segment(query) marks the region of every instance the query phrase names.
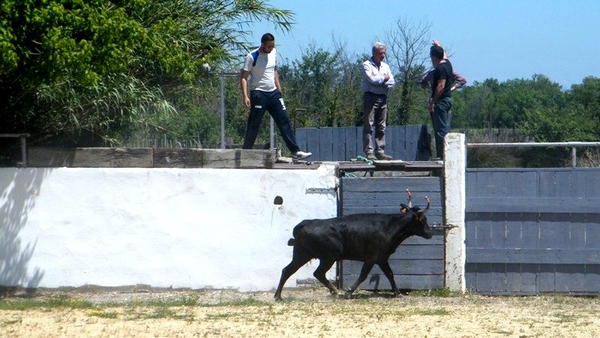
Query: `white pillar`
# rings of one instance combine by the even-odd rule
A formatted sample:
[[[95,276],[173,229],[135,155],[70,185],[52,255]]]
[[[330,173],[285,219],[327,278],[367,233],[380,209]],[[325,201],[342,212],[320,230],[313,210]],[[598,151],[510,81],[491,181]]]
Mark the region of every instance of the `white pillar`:
[[[451,291],[464,293],[466,289],[465,275],[466,253],[466,247],[465,240],[466,236],[465,227],[466,191],[465,185],[466,165],[466,144],[464,134],[454,133],[450,133],[445,136],[444,172],[445,202],[445,224],[453,227],[447,230],[445,248],[445,286]]]

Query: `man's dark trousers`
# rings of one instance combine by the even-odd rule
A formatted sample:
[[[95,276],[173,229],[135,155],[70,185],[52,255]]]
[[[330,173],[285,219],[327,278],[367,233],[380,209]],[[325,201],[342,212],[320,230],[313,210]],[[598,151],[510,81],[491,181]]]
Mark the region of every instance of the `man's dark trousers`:
[[[258,134],[259,130],[265,111],[269,112],[278,128],[287,147],[293,154],[300,149],[297,144],[295,136],[293,132],[288,114],[280,91],[276,90],[271,92],[266,92],[255,90],[250,92],[250,98],[251,108],[246,131],[243,148],[246,149],[252,149]]]

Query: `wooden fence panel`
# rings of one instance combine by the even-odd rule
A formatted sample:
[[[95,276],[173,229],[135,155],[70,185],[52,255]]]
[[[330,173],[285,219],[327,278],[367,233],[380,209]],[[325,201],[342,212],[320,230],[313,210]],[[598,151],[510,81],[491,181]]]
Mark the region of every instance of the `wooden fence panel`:
[[[347,215],[361,213],[399,213],[400,203],[407,203],[406,188],[410,189],[413,196],[413,205],[425,206],[425,195],[431,199],[431,207],[427,214],[429,224],[441,224],[442,218],[442,209],[441,177],[397,177],[353,178],[347,177],[341,179],[340,186],[341,215]],[[444,287],[444,229],[436,228],[432,239],[428,240],[413,236],[402,243],[390,258],[390,265],[393,271],[397,285],[402,289],[431,289]],[[349,287],[358,277],[363,262],[344,261],[339,265],[338,276],[343,287]],[[392,288],[380,269],[376,265],[360,288],[370,290],[383,290]]]
[[[479,169],[467,170],[466,183],[467,204],[466,217],[466,233],[467,255],[466,273],[467,289],[483,294],[533,294],[546,293],[596,294],[600,292],[600,232],[600,175],[600,169],[580,168],[556,169]]]
[[[364,156],[362,136],[363,127],[344,127],[336,128],[325,127],[321,128],[296,128],[296,134],[297,142],[301,149],[309,151],[313,153],[310,159],[313,161],[348,161],[359,156]],[[418,125],[408,125],[406,126],[388,126],[386,130],[386,147],[385,152],[390,155],[395,159],[400,159],[410,161],[417,160],[417,155],[428,158],[418,158],[418,160],[429,160],[428,148],[428,144],[420,145],[419,139],[430,139],[428,130],[426,126]],[[428,155],[421,155],[426,152]]]

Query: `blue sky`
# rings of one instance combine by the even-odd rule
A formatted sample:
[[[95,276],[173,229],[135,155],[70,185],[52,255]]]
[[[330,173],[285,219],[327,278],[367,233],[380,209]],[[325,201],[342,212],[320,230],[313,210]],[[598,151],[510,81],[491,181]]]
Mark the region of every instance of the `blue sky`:
[[[348,51],[360,55],[369,52],[374,41],[385,41],[385,32],[393,29],[398,19],[410,20],[415,23],[429,21],[431,38],[439,40],[452,54],[451,59],[455,69],[468,79],[469,84],[491,78],[503,81],[514,79],[531,79],[534,74],[543,74],[567,90],[574,84],[580,84],[585,76],[600,76],[600,64],[598,58],[600,51],[600,0],[483,0],[447,1],[391,0],[367,1],[341,0],[265,0],[273,7],[292,10],[295,14],[295,23],[290,34],[275,30],[273,24],[259,23],[253,26],[250,38],[258,44],[263,33],[271,32],[275,35],[278,52],[283,58],[289,61],[299,58],[311,42],[318,48],[331,49],[334,38],[343,43]]]

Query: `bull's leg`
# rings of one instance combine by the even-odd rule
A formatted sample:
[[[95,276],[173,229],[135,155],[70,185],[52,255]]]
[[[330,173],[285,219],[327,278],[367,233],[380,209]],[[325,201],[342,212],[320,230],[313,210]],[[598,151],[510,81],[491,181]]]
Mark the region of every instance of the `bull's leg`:
[[[386,261],[382,263],[378,263],[379,266],[389,281],[391,286],[394,293],[394,296],[397,297],[401,295],[396,285],[393,272],[390,266],[388,261]]]
[[[285,283],[289,277],[295,273],[296,271],[310,260],[310,258],[300,258],[295,256],[290,264],[283,268],[279,284],[277,288],[276,292],[274,296],[275,300],[279,301],[282,300],[281,294]]]
[[[320,259],[320,263],[319,265],[313,274],[319,281],[329,289],[332,295],[337,295],[338,291],[336,287],[326,278],[326,272],[329,271],[335,262],[335,260],[326,260]]]
[[[346,299],[350,299],[352,296],[352,294],[358,287],[367,277],[369,272],[370,272],[374,265],[374,263],[368,262],[364,262],[359,277],[355,283],[346,291],[345,296]]]

